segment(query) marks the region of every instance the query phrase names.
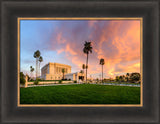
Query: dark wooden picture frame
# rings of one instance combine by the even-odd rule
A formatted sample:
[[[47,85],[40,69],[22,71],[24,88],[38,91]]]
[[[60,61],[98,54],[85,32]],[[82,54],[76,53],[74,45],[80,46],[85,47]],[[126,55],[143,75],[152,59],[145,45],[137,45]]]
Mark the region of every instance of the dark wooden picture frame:
[[[20,71],[21,69],[20,64],[22,57],[21,59],[20,55],[23,50],[20,46],[20,45],[22,41],[20,40],[21,34],[20,36],[21,25],[21,21],[32,21],[30,20],[39,21],[51,21],[56,20],[64,22],[64,21],[68,20],[81,21],[79,20],[85,21],[83,20],[90,21],[94,20],[101,21],[110,21],[108,20],[115,21],[139,21],[140,25],[139,30],[140,34],[139,38],[140,42],[139,41],[140,47],[138,48],[140,51],[140,58],[139,56],[140,63],[144,62],[143,61],[143,55],[142,57],[143,51],[143,36],[142,38],[143,32],[143,18],[139,17],[135,18],[127,17],[120,18],[120,17],[111,18],[91,17],[69,17],[71,18],[65,17],[60,17],[62,18],[57,17],[53,18],[49,17],[46,18],[42,17],[41,18],[37,17],[23,17],[19,17],[17,18],[18,28],[18,71],[17,75],[18,79],[21,79],[20,78]],[[127,103],[121,104],[120,103],[114,104],[98,104],[100,103],[94,104],[24,104],[20,102],[21,98],[20,91],[20,81],[18,80],[17,90],[18,88],[17,97],[18,100],[17,105],[19,107],[143,107],[143,76],[142,78],[143,73],[143,69],[142,64],[141,64],[139,69],[141,76],[141,83],[139,89],[140,97],[139,95],[140,102],[137,104],[132,103],[128,104]],[[20,48],[21,49],[21,53],[20,50]],[[61,99],[60,97],[59,99]]]
[[[147,1],[139,0],[135,1],[131,0],[127,1],[119,0],[110,1],[105,0],[95,1],[97,0],[89,1],[61,1],[53,0],[55,1],[46,0],[48,1],[38,0],[40,1],[34,0],[30,1],[24,0],[20,0],[15,1],[9,0],[5,1],[1,1],[1,59],[1,98],[0,103],[1,107],[0,122],[3,123],[130,123],[159,123],[159,56],[159,0],[145,0]],[[18,71],[17,60],[18,54],[17,42],[18,38],[17,33],[17,17],[142,17],[143,19],[143,87],[143,107],[17,107],[17,75]]]

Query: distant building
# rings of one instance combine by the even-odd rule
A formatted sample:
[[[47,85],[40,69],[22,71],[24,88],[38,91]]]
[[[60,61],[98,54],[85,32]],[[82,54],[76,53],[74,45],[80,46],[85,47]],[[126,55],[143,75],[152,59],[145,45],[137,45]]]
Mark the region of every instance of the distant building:
[[[61,80],[63,77],[62,69],[66,70],[65,71],[64,75],[65,74],[71,73],[71,66],[63,64],[57,63],[49,63],[47,64],[46,65],[42,67],[41,72],[41,78],[45,80]]]

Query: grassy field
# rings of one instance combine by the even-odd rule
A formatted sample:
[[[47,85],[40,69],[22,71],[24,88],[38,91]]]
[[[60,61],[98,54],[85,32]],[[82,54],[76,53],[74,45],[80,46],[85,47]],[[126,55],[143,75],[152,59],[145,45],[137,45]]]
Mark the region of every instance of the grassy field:
[[[20,104],[140,104],[140,87],[117,86],[102,85],[90,84],[80,84],[78,85],[68,85],[50,86],[46,86],[25,88],[21,88],[20,91]]]

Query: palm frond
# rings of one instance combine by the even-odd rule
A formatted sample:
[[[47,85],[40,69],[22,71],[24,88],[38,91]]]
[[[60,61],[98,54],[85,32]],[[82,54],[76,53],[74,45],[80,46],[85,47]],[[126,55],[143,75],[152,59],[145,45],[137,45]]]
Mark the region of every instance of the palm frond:
[[[38,61],[41,62],[43,61],[43,57],[41,56],[40,56]]]
[[[105,63],[104,59],[102,57],[100,60],[100,65],[104,65]]]
[[[88,52],[92,53],[92,49],[91,42],[87,42],[86,40],[84,45],[83,52],[87,54],[90,53]]]

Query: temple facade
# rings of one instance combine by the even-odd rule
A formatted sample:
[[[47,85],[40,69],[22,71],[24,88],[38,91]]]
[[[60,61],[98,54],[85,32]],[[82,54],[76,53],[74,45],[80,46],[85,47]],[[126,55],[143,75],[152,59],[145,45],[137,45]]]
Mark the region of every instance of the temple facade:
[[[57,63],[50,63],[46,64],[46,65],[42,67],[41,72],[41,78],[45,80],[61,80],[63,78],[63,74],[62,69],[64,69],[64,75],[70,73],[71,73],[71,66],[63,64]]]
[[[46,64],[46,65],[42,67],[41,72],[41,79],[46,80],[59,80],[63,79],[63,74],[62,69],[64,69],[64,79],[71,80],[79,82],[80,81],[84,81],[85,79],[84,80],[85,74],[83,73],[78,72],[72,73],[71,72],[71,66],[63,64],[57,63],[50,63]]]

